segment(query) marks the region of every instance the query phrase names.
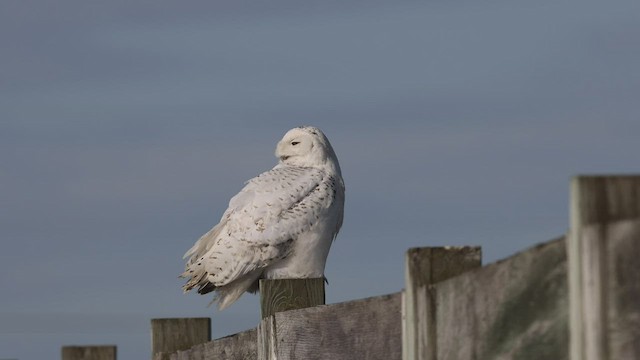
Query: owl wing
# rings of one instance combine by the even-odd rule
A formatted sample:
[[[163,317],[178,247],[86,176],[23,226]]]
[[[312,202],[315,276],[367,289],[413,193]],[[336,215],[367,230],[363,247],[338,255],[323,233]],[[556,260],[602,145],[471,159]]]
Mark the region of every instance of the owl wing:
[[[197,285],[201,287],[211,284],[217,287],[225,285],[255,270],[263,268],[288,255],[297,236],[311,228],[316,220],[329,208],[335,196],[334,179],[322,170],[303,167],[278,166],[248,181],[243,189],[230,200],[228,208],[223,215],[220,223],[200,238],[184,257],[190,256],[184,276],[190,276],[191,280],[184,286],[186,292]]]

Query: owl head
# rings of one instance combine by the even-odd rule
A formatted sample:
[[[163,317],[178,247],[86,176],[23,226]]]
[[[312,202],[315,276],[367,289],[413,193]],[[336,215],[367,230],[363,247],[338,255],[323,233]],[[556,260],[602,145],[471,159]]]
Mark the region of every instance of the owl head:
[[[276,148],[275,155],[279,159],[281,164],[297,166],[314,167],[324,168],[325,170],[340,174],[340,170],[337,158],[333,149],[328,139],[320,129],[312,126],[301,126],[289,130],[278,143]]]

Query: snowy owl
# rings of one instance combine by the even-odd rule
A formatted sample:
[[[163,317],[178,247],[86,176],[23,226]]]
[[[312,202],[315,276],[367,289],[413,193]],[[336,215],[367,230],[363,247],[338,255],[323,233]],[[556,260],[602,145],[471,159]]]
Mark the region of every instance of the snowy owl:
[[[331,245],[342,225],[345,189],[338,160],[333,149],[326,136],[317,127],[303,126],[289,130],[277,145],[275,154],[279,161],[275,167],[248,181],[243,189],[231,199],[219,223],[201,237],[183,257],[188,258],[185,272],[180,276],[190,278],[183,288],[185,292],[197,287],[198,293],[203,294],[216,291],[213,302],[217,301],[220,311],[238,299],[245,291],[257,292],[259,279],[296,278],[314,278],[323,277],[326,260]]]

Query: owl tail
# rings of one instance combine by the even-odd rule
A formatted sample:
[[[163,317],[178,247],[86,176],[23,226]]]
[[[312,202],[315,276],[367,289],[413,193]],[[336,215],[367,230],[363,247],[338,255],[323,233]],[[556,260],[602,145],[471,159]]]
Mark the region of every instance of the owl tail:
[[[216,289],[216,295],[209,305],[217,302],[219,310],[223,310],[233,303],[246,291],[255,290],[255,284],[262,273],[262,268],[249,273],[238,279],[226,285],[217,287]]]

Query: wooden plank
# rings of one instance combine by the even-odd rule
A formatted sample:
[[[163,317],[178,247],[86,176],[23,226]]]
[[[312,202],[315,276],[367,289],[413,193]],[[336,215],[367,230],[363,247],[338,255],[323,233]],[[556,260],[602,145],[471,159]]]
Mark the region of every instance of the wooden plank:
[[[176,353],[171,353],[169,359],[172,360],[205,360],[204,349],[206,343],[204,344],[195,345],[190,348],[186,350],[180,351],[174,352]],[[213,358],[216,359],[218,358]]]
[[[299,359],[312,360],[324,359],[333,360],[350,359],[387,360],[400,360],[402,355],[401,332],[401,293],[394,294],[341,303],[296,310],[281,312],[262,320],[258,330],[258,359],[281,360]]]
[[[568,321],[566,255],[564,237],[526,250],[511,257],[444,281],[431,286],[436,312],[436,343],[438,360],[467,360],[490,359],[513,360],[534,360],[543,359],[564,360],[568,358]]]
[[[179,351],[170,355],[170,360],[203,360],[207,359],[224,360],[257,360],[257,333],[256,329],[251,329],[246,331],[207,342],[202,344],[196,345],[187,350]]]
[[[204,343],[211,340],[211,318],[167,318],[165,319],[151,319],[152,347],[152,356],[154,360],[169,360],[171,354],[181,350],[186,350],[195,345]]]
[[[259,284],[261,300],[261,316],[263,319],[278,312],[316,306],[325,304],[324,278],[311,278],[309,279],[261,279]]]
[[[116,360],[117,350],[116,345],[105,345],[101,346],[63,346],[61,351],[62,355],[62,360]]]
[[[277,342],[276,338],[277,334],[275,326],[275,316],[269,316],[263,319],[262,319],[257,329],[257,356],[258,360],[276,360],[278,359],[276,351]]]
[[[256,329],[252,329],[240,333],[215,340],[205,344],[204,349],[204,357],[201,359],[230,360],[257,360],[257,333]],[[200,360],[198,358],[188,360]]]
[[[640,176],[582,176],[573,178],[571,188],[571,230],[567,247],[569,262],[571,353],[571,360],[609,360],[627,358],[625,354],[633,354],[630,358],[640,357],[640,346],[623,346],[635,338],[636,345],[640,340],[637,334],[637,326],[628,325],[629,316],[635,315],[640,316],[639,301],[635,301],[625,305],[620,305],[624,294],[636,294],[639,280],[633,276],[639,272],[637,261],[626,262],[626,267],[620,266],[621,258],[628,256],[629,251],[638,251],[638,237],[634,235],[637,231],[633,224],[640,219]],[[626,307],[625,312],[632,312],[616,318],[615,314]]]
[[[608,307],[608,327],[609,353],[610,359],[640,359],[640,262],[638,258],[640,254],[640,219],[631,221],[620,221],[610,225],[607,232],[608,236],[607,250],[609,266],[607,270],[608,275],[606,292],[608,296],[606,300]]]
[[[436,354],[435,339],[435,313],[434,304],[428,290],[429,285],[448,279],[481,266],[481,247],[426,247],[409,249],[406,254],[405,267],[405,289],[403,295],[403,359],[407,360],[430,359],[435,359]]]

